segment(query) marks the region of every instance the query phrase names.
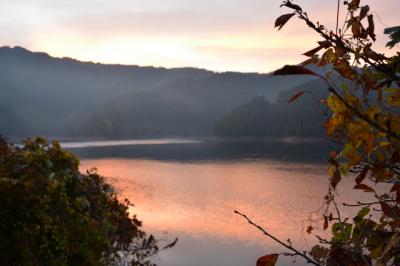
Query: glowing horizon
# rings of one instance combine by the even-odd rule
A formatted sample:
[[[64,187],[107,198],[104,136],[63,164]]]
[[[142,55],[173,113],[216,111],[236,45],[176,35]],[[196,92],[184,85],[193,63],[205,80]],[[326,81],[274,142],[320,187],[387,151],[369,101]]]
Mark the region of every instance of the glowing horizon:
[[[93,0],[83,3],[77,0],[61,0],[56,2],[48,0],[39,0],[32,3],[27,0],[20,0],[5,4],[5,0],[0,0],[1,16],[0,21],[2,45],[21,46],[30,50],[44,52],[56,57],[70,57],[79,60],[106,63],[163,67],[171,68],[178,67],[194,67],[218,71],[263,72],[269,72],[285,64],[295,64],[307,59],[301,54],[315,46],[315,42],[321,40],[306,25],[293,18],[283,30],[278,32],[273,26],[275,18],[288,11],[279,8],[280,1],[271,1],[253,0],[244,2],[239,0],[195,1],[163,0],[121,0],[113,4],[106,0]],[[396,0],[366,0],[362,3],[369,4],[376,13],[376,31],[380,40],[377,47],[382,50],[386,40],[381,33],[385,27],[398,25],[397,14],[400,9],[400,2]],[[321,21],[324,25],[331,26],[335,23],[336,1],[298,0],[297,2],[309,11],[310,16]]]

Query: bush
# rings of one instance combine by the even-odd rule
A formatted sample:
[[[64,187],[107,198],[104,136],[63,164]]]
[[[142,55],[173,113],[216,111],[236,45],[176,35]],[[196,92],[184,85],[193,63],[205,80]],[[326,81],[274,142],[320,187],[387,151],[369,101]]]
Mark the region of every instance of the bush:
[[[44,139],[26,140],[22,148],[10,144],[0,136],[0,260],[3,265],[113,265],[122,263],[133,265],[153,265],[148,259],[158,251],[157,243],[152,236],[147,237],[145,233],[140,229],[141,223],[135,216],[131,217],[128,212],[129,201],[120,202],[111,186],[94,170],[88,171],[85,175],[79,172],[79,160],[72,154],[62,149],[57,141],[49,145]]]

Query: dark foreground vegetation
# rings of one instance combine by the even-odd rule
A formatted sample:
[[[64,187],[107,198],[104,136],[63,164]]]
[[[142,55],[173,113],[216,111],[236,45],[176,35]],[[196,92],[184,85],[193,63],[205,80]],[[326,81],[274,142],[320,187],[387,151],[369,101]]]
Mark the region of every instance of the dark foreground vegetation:
[[[27,140],[22,147],[15,147],[0,137],[0,259],[1,265],[121,265],[153,265],[148,259],[158,251],[157,242],[151,235],[147,236],[141,229],[141,223],[135,216],[131,216],[128,212],[130,204],[127,200],[121,203],[112,187],[100,176],[93,170],[83,174],[79,172],[79,160],[72,154],[62,149],[57,142],[49,144],[44,139]]]

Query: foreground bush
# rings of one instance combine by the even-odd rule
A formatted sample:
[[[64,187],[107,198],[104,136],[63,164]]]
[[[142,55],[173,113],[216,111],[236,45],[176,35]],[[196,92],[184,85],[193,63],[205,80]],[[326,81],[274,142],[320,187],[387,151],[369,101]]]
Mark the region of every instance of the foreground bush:
[[[152,236],[148,237],[140,230],[141,222],[134,217],[129,216],[128,211],[129,201],[121,203],[110,185],[105,182],[95,171],[90,171],[85,174],[81,174],[78,169],[79,161],[74,155],[62,149],[56,141],[50,145],[43,139],[27,140],[21,148],[11,145],[0,137],[0,261],[2,265],[108,265],[119,264],[142,265],[152,265],[147,259],[158,251],[155,240]]]

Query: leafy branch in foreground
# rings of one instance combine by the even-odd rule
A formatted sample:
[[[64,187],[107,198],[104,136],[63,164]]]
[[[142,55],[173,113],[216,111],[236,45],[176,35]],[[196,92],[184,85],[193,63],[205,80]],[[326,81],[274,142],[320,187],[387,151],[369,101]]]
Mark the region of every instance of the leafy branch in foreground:
[[[318,22],[314,23],[303,9],[291,1],[287,0],[280,6],[288,8],[292,12],[281,16],[276,20],[275,27],[282,28],[292,17],[297,17],[322,38],[317,47],[303,54],[310,58],[300,66],[286,66],[273,74],[278,75],[311,75],[325,80],[326,88],[330,93],[327,99],[320,100],[330,109],[330,114],[324,125],[328,136],[334,143],[339,143],[336,150],[332,150],[328,159],[329,189],[325,199],[325,208],[322,215],[323,228],[333,230],[331,239],[319,239],[321,246],[317,245],[309,253],[317,263],[331,265],[400,265],[400,73],[400,53],[390,56],[375,51],[372,46],[376,40],[374,18],[368,5],[362,5],[360,0],[344,1],[345,18],[343,22],[339,21],[339,6],[337,14],[336,31],[329,30]],[[346,203],[343,205],[355,209],[353,217],[343,217],[336,201],[339,195],[337,189],[344,176],[354,178],[354,189],[365,193],[363,200],[355,198],[356,204]],[[394,48],[400,41],[400,27],[392,27],[385,30],[391,40],[387,46]],[[297,92],[288,102],[293,102],[305,93]],[[305,67],[309,64],[319,67],[321,71],[313,71]]]
[[[154,265],[149,259],[160,250],[158,241],[151,235],[147,235],[141,229],[141,222],[135,216],[131,216],[128,211],[130,204],[128,200],[121,202],[111,186],[99,175],[93,169],[85,174],[79,173],[79,160],[72,154],[62,149],[58,142],[49,143],[43,139],[26,140],[22,147],[13,146],[0,137],[0,260],[2,265],[122,265]],[[167,244],[164,248],[172,247],[177,241]]]

